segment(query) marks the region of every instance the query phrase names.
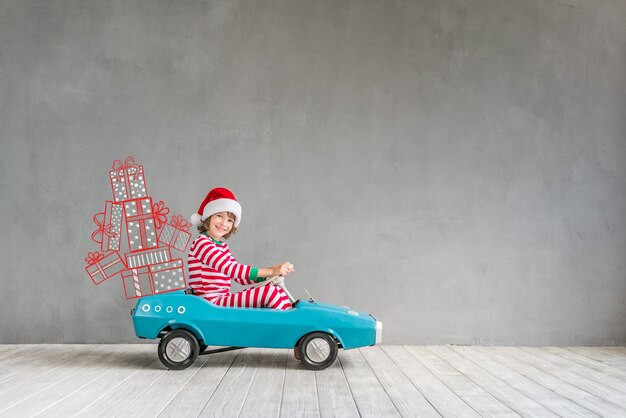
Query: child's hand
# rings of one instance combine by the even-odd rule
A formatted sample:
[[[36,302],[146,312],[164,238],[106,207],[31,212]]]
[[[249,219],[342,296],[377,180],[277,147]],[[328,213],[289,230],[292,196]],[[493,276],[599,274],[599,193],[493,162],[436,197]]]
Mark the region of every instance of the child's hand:
[[[271,268],[272,272],[272,276],[285,276],[290,273],[295,271],[293,266],[292,264],[288,262],[284,262],[284,263],[274,266]]]

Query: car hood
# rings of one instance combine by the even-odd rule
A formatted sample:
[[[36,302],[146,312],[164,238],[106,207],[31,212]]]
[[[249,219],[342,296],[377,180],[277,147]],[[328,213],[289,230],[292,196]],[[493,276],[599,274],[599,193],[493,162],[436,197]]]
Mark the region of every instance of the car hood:
[[[303,307],[309,309],[323,310],[331,312],[348,314],[350,312],[356,312],[360,315],[357,316],[363,316],[368,317],[369,315],[365,313],[357,311],[345,306],[340,306],[318,301],[311,302],[311,301],[300,300],[298,304],[297,308]]]

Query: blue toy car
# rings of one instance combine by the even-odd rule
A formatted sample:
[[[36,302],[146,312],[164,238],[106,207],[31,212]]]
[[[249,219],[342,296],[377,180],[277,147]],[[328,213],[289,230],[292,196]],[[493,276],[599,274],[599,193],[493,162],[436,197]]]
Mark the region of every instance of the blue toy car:
[[[327,368],[336,360],[338,348],[349,349],[381,343],[382,323],[370,315],[347,308],[313,301],[294,300],[287,291],[294,308],[286,311],[266,309],[223,307],[215,305],[185,290],[140,298],[131,313],[136,334],[140,338],[152,339],[161,338],[157,352],[161,361],[168,369],[181,370],[190,366],[198,356],[248,347],[279,348],[294,349],[294,355],[307,369],[320,370]],[[281,277],[268,280],[262,284],[274,283],[286,290]],[[213,350],[205,350],[209,345],[227,347]]]

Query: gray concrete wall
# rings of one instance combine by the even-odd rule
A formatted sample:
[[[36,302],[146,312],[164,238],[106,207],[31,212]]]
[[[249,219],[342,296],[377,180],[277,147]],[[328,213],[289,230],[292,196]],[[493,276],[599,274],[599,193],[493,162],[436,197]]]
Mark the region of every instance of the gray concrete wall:
[[[225,1],[41,1],[3,0],[0,4],[0,236],[0,343],[136,341],[119,280],[93,286],[83,270],[93,225],[91,218],[111,196],[106,176],[112,161],[133,154],[145,167],[150,195],[166,201],[175,212],[191,215],[211,186],[223,185],[233,189],[245,209],[241,230],[229,243],[240,261],[262,266],[288,259],[298,270],[288,281],[293,293],[303,297],[305,287],[319,299],[371,312],[385,322],[385,343],[532,344],[626,344],[626,3],[620,0],[331,1],[313,0]]]

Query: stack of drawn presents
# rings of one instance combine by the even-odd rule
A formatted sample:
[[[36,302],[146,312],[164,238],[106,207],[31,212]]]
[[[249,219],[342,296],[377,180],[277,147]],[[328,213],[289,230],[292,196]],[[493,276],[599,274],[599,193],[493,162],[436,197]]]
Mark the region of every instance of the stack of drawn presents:
[[[165,207],[163,201],[154,202],[147,191],[143,166],[136,164],[132,157],[128,157],[124,162],[116,160],[109,174],[113,200],[105,201],[104,212],[96,214],[93,218],[97,228],[91,236],[92,240],[100,245],[100,251],[88,252],[86,271],[96,285],[115,277],[121,278],[127,300],[187,288],[183,258],[172,258],[172,251],[185,252],[191,240],[190,223],[179,215],[173,216],[168,220],[169,209]]]

